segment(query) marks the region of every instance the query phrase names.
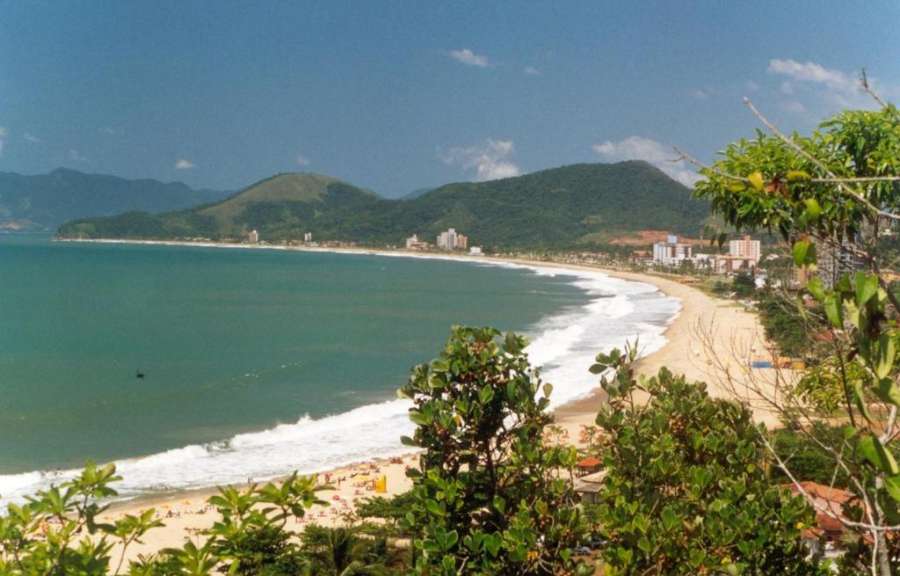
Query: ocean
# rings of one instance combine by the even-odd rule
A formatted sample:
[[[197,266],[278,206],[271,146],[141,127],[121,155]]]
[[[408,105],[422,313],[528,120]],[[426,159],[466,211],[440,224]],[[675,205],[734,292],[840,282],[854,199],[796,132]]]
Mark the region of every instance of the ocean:
[[[124,479],[115,487],[126,497],[275,477],[297,470],[308,474],[357,461],[403,453],[400,436],[411,433],[406,402],[395,397],[413,365],[436,357],[454,324],[490,325],[527,334],[531,361],[554,386],[554,405],[586,396],[598,383],[587,370],[597,352],[638,339],[645,354],[663,346],[665,326],[676,316],[680,304],[650,285],[611,278],[599,272],[381,255],[201,247],[54,242],[48,237],[0,235],[0,505],[70,477],[85,461],[116,462]]]

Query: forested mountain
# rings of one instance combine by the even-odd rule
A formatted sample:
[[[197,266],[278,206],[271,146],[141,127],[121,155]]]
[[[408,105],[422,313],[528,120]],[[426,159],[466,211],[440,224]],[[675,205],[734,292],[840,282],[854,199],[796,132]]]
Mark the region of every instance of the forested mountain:
[[[303,232],[312,232],[316,240],[350,241],[370,245],[399,244],[412,233],[431,240],[439,231],[451,226],[468,235],[472,243],[492,247],[561,247],[605,240],[614,235],[645,229],[666,229],[681,233],[697,233],[708,214],[708,204],[691,198],[690,190],[646,162],[632,161],[611,164],[580,164],[546,170],[522,176],[486,182],[448,184],[411,199],[389,200],[334,178],[312,174],[280,174],[249,187],[222,202],[158,215],[134,212],[113,217],[78,220],[62,226],[59,232],[63,237],[163,239],[201,237],[217,240],[239,239],[251,229],[258,229],[261,240],[273,242],[302,238]]]
[[[166,183],[150,179],[130,180],[108,175],[82,173],[75,170],[60,168],[47,174],[37,175],[25,175],[8,172],[0,172],[0,230],[51,230],[69,220],[91,216],[111,215],[133,210],[149,212],[161,212],[187,208],[201,203],[221,200],[228,192],[193,189],[180,182]]]

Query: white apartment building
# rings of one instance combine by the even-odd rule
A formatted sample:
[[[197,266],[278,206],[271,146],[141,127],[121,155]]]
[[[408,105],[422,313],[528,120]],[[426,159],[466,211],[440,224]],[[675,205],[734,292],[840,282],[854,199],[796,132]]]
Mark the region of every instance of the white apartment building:
[[[666,242],[658,242],[653,244],[653,261],[664,266],[678,266],[682,261],[692,259],[692,245],[678,242],[677,236],[673,235],[668,235]]]
[[[749,235],[745,235],[742,239],[732,240],[729,243],[729,255],[735,258],[746,260],[752,262],[751,267],[755,267],[758,263],[761,257],[760,240],[753,240]]]
[[[453,228],[449,228],[448,230],[440,233],[437,237],[436,244],[439,249],[448,250],[465,250],[468,246],[468,237],[458,232]]]

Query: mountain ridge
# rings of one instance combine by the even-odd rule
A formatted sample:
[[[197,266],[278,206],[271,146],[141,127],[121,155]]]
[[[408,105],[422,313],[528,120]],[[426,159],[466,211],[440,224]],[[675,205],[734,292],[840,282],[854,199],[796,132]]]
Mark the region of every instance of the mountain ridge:
[[[113,237],[143,239],[208,238],[214,240],[241,240],[251,228],[258,230],[260,239],[272,242],[300,240],[305,232],[312,232],[315,240],[351,242],[368,245],[397,245],[413,233],[429,239],[443,229],[453,227],[468,235],[473,243],[494,247],[562,247],[605,242],[611,234],[664,227],[678,233],[697,233],[708,216],[707,203],[691,198],[690,190],[644,161],[629,161],[610,164],[577,164],[552,168],[520,176],[485,182],[456,182],[435,188],[415,198],[387,199],[334,177],[307,173],[281,173],[255,183],[220,202],[156,215],[131,212],[113,217],[76,220],[59,228],[60,237]]]
[[[87,173],[69,168],[59,167],[45,174],[28,175],[15,172],[0,172],[0,229],[39,231],[52,229],[69,220],[93,216],[112,215],[131,210],[150,212],[162,212],[187,208],[201,203],[217,201],[229,192],[192,188],[181,181],[165,182],[149,178],[131,179],[107,174]]]

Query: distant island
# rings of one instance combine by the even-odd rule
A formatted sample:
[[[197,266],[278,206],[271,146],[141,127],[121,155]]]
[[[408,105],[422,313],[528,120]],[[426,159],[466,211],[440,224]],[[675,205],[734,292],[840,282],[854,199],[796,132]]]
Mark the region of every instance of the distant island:
[[[145,211],[130,211],[119,215],[76,219],[60,226],[58,237],[90,239],[197,240],[224,242],[245,242],[254,230],[257,241],[282,244],[302,241],[310,236],[321,242],[342,242],[368,246],[399,246],[413,234],[433,240],[440,232],[452,227],[468,236],[472,245],[509,248],[566,248],[608,243],[616,238],[642,230],[663,228],[678,233],[697,233],[709,216],[708,203],[692,198],[690,190],[645,161],[629,161],[612,164],[578,164],[540,171],[522,176],[485,182],[448,184],[412,197],[391,200],[333,177],[307,173],[279,174],[254,184],[221,201],[155,214]]]

